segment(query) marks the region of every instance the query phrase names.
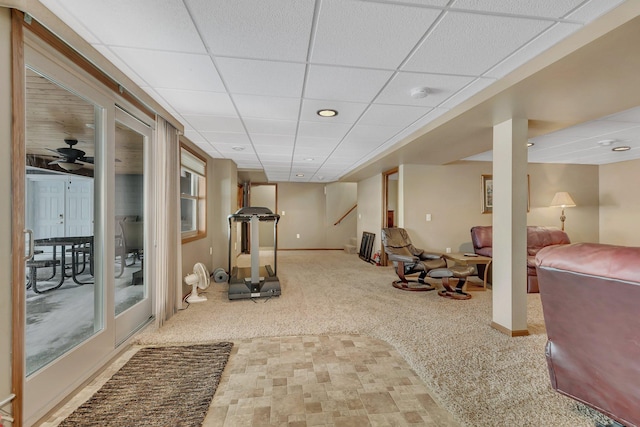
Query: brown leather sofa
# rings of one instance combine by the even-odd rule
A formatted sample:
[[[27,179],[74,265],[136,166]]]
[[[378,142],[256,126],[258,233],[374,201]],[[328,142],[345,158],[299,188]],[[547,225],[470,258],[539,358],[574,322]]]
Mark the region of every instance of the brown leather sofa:
[[[542,248],[538,253],[536,259],[540,292],[548,338],[546,355],[552,387],[559,392],[592,407],[627,427],[639,427],[640,421],[640,247],[626,247],[586,243],[575,244]]]
[[[532,226],[527,226],[527,293],[538,293],[538,281],[535,263],[535,257],[539,250],[548,246],[564,244],[569,244],[570,240],[567,234],[563,231],[554,227]],[[492,257],[492,226],[475,226],[471,228],[471,238],[475,254]],[[479,275],[484,275],[484,266],[478,265]]]

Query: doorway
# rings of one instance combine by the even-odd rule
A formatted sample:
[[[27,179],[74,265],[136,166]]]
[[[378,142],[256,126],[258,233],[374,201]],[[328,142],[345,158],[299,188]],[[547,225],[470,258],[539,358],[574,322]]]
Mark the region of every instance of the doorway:
[[[393,169],[383,172],[383,222],[382,227],[384,228],[399,227],[398,222],[399,218],[398,213],[398,208],[399,172],[398,168],[393,168]],[[388,265],[388,259],[383,247],[381,247],[381,265],[385,266]]]

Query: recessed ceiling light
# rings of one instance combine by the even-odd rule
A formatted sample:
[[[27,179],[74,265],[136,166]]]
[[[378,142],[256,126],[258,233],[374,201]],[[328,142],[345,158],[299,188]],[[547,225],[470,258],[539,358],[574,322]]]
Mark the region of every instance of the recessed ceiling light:
[[[338,115],[338,113],[336,110],[330,109],[322,109],[317,111],[317,114],[322,117],[333,117]]]
[[[304,177],[304,174],[298,173],[300,174],[296,174],[296,177]]]
[[[323,180],[324,178],[324,176],[319,176],[318,178],[319,180]]]
[[[531,147],[535,145],[536,144],[530,141],[527,143],[527,147]]]
[[[304,159],[306,161],[312,161],[315,159],[310,157],[309,157]]]
[[[613,144],[616,140],[612,139],[605,139],[607,140],[602,140],[597,142],[599,145],[604,146],[609,146]]]
[[[612,151],[619,152],[631,150],[629,149],[632,147],[628,146],[619,146],[612,148]]]
[[[429,90],[427,87],[419,87],[411,90],[411,97],[417,99],[424,98],[428,96]]]
[[[233,146],[232,149],[236,151],[243,151],[245,148],[246,147],[238,146]]]

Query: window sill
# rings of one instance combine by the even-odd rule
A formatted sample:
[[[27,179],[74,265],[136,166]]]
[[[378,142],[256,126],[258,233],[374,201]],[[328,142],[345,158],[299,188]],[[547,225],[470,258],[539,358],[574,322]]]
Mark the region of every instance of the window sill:
[[[183,244],[188,243],[205,238],[207,236],[206,232],[201,232],[199,233],[194,235],[190,235],[183,237],[182,236],[181,243]]]

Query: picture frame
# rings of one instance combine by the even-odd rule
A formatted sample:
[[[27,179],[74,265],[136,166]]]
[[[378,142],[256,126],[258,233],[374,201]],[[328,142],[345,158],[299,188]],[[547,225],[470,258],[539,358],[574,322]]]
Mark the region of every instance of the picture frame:
[[[492,175],[488,174],[481,175],[482,203],[482,214],[487,214],[492,213],[493,207],[493,182]]]
[[[491,174],[482,174],[481,177],[482,205],[481,203],[482,214],[488,214],[492,213],[493,209],[493,179]],[[530,177],[531,176],[527,175],[527,212],[530,212]]]

